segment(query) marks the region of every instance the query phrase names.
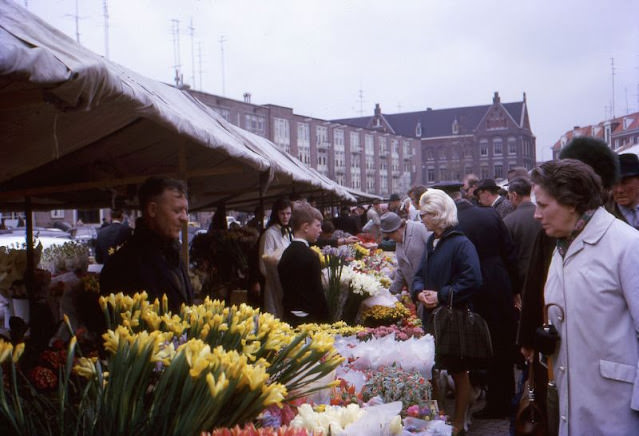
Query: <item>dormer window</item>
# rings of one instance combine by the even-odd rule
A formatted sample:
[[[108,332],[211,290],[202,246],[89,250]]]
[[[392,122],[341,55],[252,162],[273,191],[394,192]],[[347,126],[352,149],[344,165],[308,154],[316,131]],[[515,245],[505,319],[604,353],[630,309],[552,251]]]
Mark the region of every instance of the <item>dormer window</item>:
[[[381,127],[381,119],[379,118],[375,118],[374,123],[374,127]]]
[[[453,135],[455,135],[459,134],[459,124],[457,120],[458,119],[455,119],[452,124],[452,131]]]
[[[623,121],[623,129],[625,130],[629,128],[629,127],[633,122],[634,121],[633,118],[624,118]]]
[[[422,135],[422,129],[421,122],[418,122],[416,126],[415,133],[416,137],[421,137]]]

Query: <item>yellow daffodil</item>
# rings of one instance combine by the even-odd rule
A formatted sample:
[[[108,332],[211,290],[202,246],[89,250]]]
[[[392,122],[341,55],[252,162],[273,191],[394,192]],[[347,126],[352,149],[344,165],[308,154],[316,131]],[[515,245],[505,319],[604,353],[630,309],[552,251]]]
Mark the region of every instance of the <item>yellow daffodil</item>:
[[[263,402],[264,406],[269,406],[275,404],[280,405],[287,395],[287,390],[285,386],[278,383],[276,383],[269,385],[264,385],[262,388],[262,393],[267,395]]]
[[[1,339],[0,340],[0,364],[1,364],[11,356],[12,356],[13,346],[12,344]]]
[[[82,357],[78,359],[77,364],[73,368],[74,373],[78,375],[87,379],[91,379],[97,375],[97,370],[95,364],[97,362],[97,358],[90,358]]]
[[[212,397],[216,397],[229,386],[229,382],[224,372],[220,373],[216,381],[212,373],[208,372],[206,376],[206,380]]]

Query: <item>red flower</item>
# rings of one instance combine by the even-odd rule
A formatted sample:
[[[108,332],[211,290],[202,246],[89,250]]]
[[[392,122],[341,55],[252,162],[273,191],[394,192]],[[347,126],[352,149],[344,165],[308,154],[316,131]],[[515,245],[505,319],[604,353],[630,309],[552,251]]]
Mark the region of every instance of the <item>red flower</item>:
[[[57,375],[51,370],[45,367],[38,366],[31,370],[30,374],[30,378],[38,390],[47,390],[55,388],[57,386],[58,380]]]

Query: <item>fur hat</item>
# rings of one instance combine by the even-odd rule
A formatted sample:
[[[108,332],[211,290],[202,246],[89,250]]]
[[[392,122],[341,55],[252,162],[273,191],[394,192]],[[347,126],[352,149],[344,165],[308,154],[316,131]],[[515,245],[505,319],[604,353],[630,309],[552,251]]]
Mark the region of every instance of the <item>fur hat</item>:
[[[600,176],[604,189],[610,189],[619,180],[620,174],[620,170],[618,157],[608,146],[604,141],[596,138],[583,136],[575,138],[562,149],[559,155],[559,159],[577,159],[589,165]]]

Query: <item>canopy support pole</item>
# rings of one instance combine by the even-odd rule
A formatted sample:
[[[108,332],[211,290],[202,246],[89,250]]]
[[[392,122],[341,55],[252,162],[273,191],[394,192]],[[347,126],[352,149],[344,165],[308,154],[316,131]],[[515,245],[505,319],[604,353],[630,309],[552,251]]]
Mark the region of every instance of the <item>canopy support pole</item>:
[[[256,216],[258,226],[257,227],[259,231],[260,235],[261,234],[263,230],[264,208],[264,199],[262,181],[262,177],[257,177],[259,178],[258,183],[259,181],[259,210]]]
[[[25,273],[25,285],[29,302],[30,320],[33,320],[33,309],[35,301],[34,279],[35,275],[35,263],[33,237],[33,217],[31,199],[28,195],[25,199],[26,236],[26,245],[27,265]]]
[[[185,182],[187,186],[187,199],[188,197],[187,163],[186,158],[186,140],[179,145],[178,154],[178,170],[179,178]],[[189,251],[188,228],[189,214],[187,210],[187,223],[182,225],[182,238],[181,255],[185,265],[188,270],[189,264]]]

